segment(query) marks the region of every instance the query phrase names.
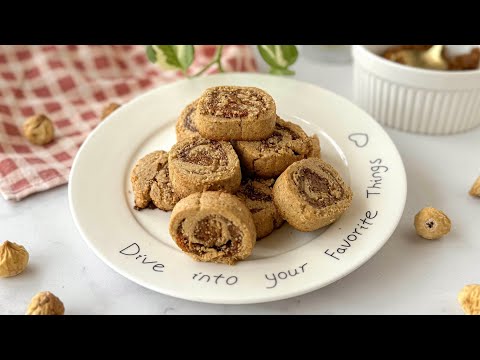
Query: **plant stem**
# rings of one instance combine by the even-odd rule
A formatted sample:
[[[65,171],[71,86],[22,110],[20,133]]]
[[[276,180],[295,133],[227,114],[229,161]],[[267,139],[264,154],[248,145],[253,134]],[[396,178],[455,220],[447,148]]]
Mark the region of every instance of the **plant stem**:
[[[217,49],[217,57],[216,55],[217,61],[219,72],[223,73],[224,71],[221,61],[221,59],[223,51],[224,45],[219,45],[219,47]]]
[[[221,59],[223,51],[224,45],[219,45],[217,48],[214,58],[202,69],[196,74],[191,77],[197,77],[201,75],[205,72],[212,66],[216,64],[217,64],[218,68],[220,72],[224,72],[224,70],[221,63]]]

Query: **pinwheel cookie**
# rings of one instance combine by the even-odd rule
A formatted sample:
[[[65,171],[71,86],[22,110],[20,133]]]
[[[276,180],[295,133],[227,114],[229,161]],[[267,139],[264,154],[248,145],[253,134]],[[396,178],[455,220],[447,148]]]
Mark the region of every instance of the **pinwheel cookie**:
[[[221,86],[207,89],[199,100],[195,116],[196,125],[200,134],[204,137],[209,139],[230,141],[231,140],[260,140],[268,138],[272,133],[274,129],[276,120],[276,106],[272,97],[264,91],[260,89],[252,87],[224,86]]]
[[[180,116],[177,121],[176,128],[177,141],[181,141],[187,138],[194,137],[199,135],[195,122],[195,113],[197,106],[198,100],[197,100],[187,106],[182,112]]]
[[[313,151],[316,155],[319,150],[313,150],[312,145],[312,139],[308,137],[301,127],[297,125],[277,117],[275,128],[271,136],[264,140],[258,141],[238,141],[234,142],[234,147],[238,155],[242,165],[248,172],[263,178],[273,178],[279,176],[288,166],[297,161],[304,159]]]
[[[240,199],[244,201],[247,207],[252,214],[256,229],[257,236],[257,240],[267,236],[282,225],[284,221],[280,215],[273,202],[272,189],[275,181],[272,179],[265,180],[259,179],[245,179],[242,183],[241,188],[237,195]]]
[[[162,210],[169,211],[173,209],[174,205],[178,202],[179,198],[174,192],[169,178],[168,157],[168,153],[164,151],[156,151],[145,156],[137,162],[131,174],[131,179],[134,195],[135,206],[138,210],[143,209],[152,205]]]
[[[228,142],[209,140],[199,137],[189,138],[174,145],[169,154],[169,163],[170,177],[174,191],[182,198],[196,192],[200,192],[210,190],[222,190],[227,192],[234,193],[239,189],[241,181],[241,172],[239,160],[231,144]]]
[[[176,206],[173,211],[169,227],[170,234],[180,249],[198,261],[207,262],[223,263],[231,265],[250,256],[256,241],[256,231],[252,215],[243,202],[235,196],[227,193],[210,192],[196,193],[181,200]]]
[[[333,223],[350,207],[353,195],[351,190],[332,166],[318,158],[310,158],[292,164],[277,180],[273,189],[274,202],[283,218],[291,225],[301,231],[313,231]]]

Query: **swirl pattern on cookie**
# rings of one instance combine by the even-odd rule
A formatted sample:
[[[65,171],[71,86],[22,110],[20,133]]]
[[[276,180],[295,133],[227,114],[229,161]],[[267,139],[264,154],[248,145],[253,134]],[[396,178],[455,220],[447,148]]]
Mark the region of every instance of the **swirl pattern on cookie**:
[[[173,209],[174,205],[178,202],[179,198],[174,192],[169,178],[168,157],[168,153],[164,151],[156,151],[145,156],[137,162],[131,174],[131,181],[134,194],[135,209],[140,210],[149,207],[156,207],[165,211],[169,211]]]
[[[264,140],[258,141],[237,141],[233,144],[243,167],[250,173],[263,178],[274,178],[280,175],[289,166],[293,163],[307,157],[311,150],[311,140],[302,129],[301,127],[297,125],[277,117],[277,119],[274,131],[270,137]]]
[[[238,261],[247,258],[252,253],[256,240],[256,231],[252,216],[245,204],[235,196],[224,192],[205,192],[193,194],[181,200],[176,206],[173,211],[169,227],[170,234],[180,249],[198,261],[207,262],[223,263],[233,265]]]
[[[176,123],[176,128],[177,142],[191,137],[199,136],[198,130],[195,123],[195,113],[197,106],[198,100],[197,100],[187,106],[182,112]]]
[[[310,158],[294,163],[277,179],[273,189],[274,202],[283,218],[291,225],[301,231],[313,231],[333,223],[350,207],[353,195],[351,190],[338,173],[331,165],[317,158]]]
[[[273,203],[272,190],[275,181],[272,179],[265,180],[261,179],[247,179],[242,181],[241,188],[237,194],[240,199],[244,201],[247,207],[252,214],[256,229],[257,239],[258,240],[267,236],[282,225],[284,221],[280,214]]]
[[[205,139],[200,137],[188,138],[178,143],[172,147],[169,157],[169,163],[170,177],[174,191],[181,197],[185,197],[193,193],[211,190],[221,190],[232,193],[235,193],[239,188],[241,180],[241,173],[239,160],[231,144],[226,142]]]
[[[230,141],[231,140],[260,140],[268,138],[274,130],[276,118],[276,106],[272,97],[261,89],[250,87],[226,86],[220,86],[212,88],[206,90],[199,100],[196,113],[195,112],[196,125],[201,136],[210,139]]]

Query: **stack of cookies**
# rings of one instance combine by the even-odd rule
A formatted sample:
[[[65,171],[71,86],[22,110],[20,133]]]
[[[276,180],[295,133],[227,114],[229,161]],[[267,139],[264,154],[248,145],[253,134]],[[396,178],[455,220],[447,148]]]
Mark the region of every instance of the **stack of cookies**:
[[[261,89],[250,87],[222,86],[207,89],[202,96],[184,109],[176,123],[177,141],[169,153],[158,151],[150,154],[139,160],[132,172],[131,179],[135,196],[135,209],[157,208],[167,211],[173,210],[170,225],[170,233],[179,247],[196,260],[232,264],[249,256],[258,240],[268,235],[283,224],[284,220],[300,231],[312,231],[335,222],[351,204],[352,192],[334,168],[320,159],[320,143],[316,136],[309,137],[300,126],[280,118],[276,113],[276,105],[272,97]]]

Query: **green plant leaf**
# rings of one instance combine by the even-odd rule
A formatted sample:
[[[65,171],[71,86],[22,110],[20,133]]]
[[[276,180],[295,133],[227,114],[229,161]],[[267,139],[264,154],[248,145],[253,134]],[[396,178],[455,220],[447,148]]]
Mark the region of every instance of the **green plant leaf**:
[[[155,50],[154,50],[152,45],[148,45],[146,48],[146,51],[147,57],[151,63],[156,63],[157,56],[156,55]]]
[[[272,68],[279,69],[286,69],[290,66],[295,63],[298,57],[298,53],[297,49],[295,45],[258,45],[259,52],[262,57]]]
[[[293,70],[280,68],[271,67],[269,71],[270,74],[277,75],[294,75],[295,73]]]
[[[193,45],[151,45],[147,47],[147,55],[149,60],[153,62],[163,69],[168,70],[177,70],[179,69],[185,72],[193,62],[194,58],[194,49]]]

